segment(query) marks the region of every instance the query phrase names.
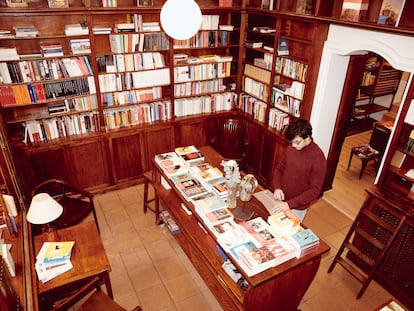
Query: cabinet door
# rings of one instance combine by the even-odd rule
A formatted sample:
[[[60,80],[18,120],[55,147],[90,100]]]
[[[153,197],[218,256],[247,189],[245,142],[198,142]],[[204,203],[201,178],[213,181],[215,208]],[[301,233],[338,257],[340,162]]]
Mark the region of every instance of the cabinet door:
[[[278,149],[274,136],[264,132],[263,139],[262,154],[260,163],[259,174],[260,177],[266,185],[270,186],[272,182],[273,170],[275,163],[276,158],[276,153]]]
[[[206,138],[205,123],[205,119],[196,118],[198,119],[189,120],[177,123],[178,134],[177,132],[178,139],[177,146],[183,146],[194,145],[198,147],[203,146],[207,144]]]
[[[141,153],[140,142],[140,133],[134,130],[134,132],[121,135],[115,135],[109,138],[109,144],[110,156],[112,163],[112,172],[114,177],[114,181],[115,185],[119,181],[132,178],[136,178],[142,175],[143,170],[142,169]]]
[[[17,157],[20,161],[17,161],[20,172],[24,178],[25,182],[25,194],[29,199],[31,196],[30,191],[38,184],[49,179],[60,179],[71,182],[65,157],[64,148],[60,146],[59,147],[36,150],[29,153],[25,153],[15,152],[15,154],[20,153]]]
[[[246,134],[247,136],[246,140],[247,142],[247,146],[245,162],[246,169],[250,172],[257,173],[259,169],[261,154],[262,138],[262,134],[258,125],[251,122],[249,122],[247,126]]]
[[[175,149],[175,138],[174,129],[173,125],[167,125],[165,126],[161,126],[153,127],[146,129],[143,135],[143,141],[142,150],[144,150],[143,165],[144,170],[149,170],[152,166],[151,161],[157,153],[158,154],[168,152]]]
[[[103,137],[86,139],[67,146],[65,151],[67,159],[67,166],[70,171],[74,185],[81,188],[86,189],[91,187],[96,188],[108,186],[110,183],[109,175],[108,171],[107,152],[105,141]]]

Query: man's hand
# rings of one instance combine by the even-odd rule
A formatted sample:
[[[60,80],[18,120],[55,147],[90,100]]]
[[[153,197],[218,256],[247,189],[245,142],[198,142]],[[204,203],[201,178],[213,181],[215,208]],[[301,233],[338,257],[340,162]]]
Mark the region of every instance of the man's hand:
[[[288,203],[287,203],[283,201],[277,200],[275,204],[272,208],[271,210],[273,215],[274,214],[275,214],[285,210],[289,210],[290,209]]]
[[[285,200],[285,196],[283,190],[281,189],[275,189],[274,192],[274,196],[275,200],[279,201],[283,201]]]

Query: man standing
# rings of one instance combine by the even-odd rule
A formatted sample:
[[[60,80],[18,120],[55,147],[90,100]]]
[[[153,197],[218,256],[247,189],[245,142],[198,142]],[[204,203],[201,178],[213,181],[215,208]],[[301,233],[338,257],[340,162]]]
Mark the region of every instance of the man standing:
[[[291,143],[286,149],[284,154],[281,159],[276,165],[273,177],[274,195],[276,202],[271,212],[275,213],[289,209],[296,213],[303,222],[307,209],[321,194],[327,167],[326,159],[321,149],[312,139],[312,127],[308,120],[300,119],[294,119],[288,126],[284,132],[286,139]]]

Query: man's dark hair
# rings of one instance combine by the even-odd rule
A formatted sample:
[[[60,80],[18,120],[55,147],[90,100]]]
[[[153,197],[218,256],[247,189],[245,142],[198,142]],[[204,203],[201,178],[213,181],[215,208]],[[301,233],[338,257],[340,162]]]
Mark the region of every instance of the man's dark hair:
[[[298,136],[304,139],[305,139],[312,136],[312,127],[309,121],[299,118],[298,119],[292,120],[285,130],[284,133],[285,136],[288,141],[292,141],[296,136]]]

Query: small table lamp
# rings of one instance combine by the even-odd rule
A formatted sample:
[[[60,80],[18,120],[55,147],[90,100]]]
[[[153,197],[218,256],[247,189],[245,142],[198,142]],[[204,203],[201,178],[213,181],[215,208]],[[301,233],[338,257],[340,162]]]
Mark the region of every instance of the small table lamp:
[[[31,202],[26,218],[29,223],[34,224],[43,225],[43,232],[47,237],[47,241],[58,241],[59,239],[57,229],[50,225],[50,223],[59,217],[63,212],[63,207],[54,199],[50,195],[46,193],[39,193],[34,195]]]

